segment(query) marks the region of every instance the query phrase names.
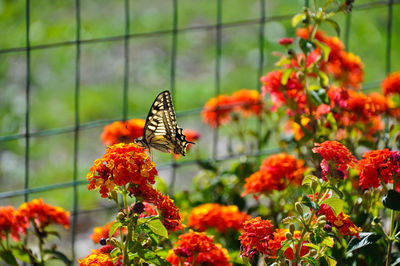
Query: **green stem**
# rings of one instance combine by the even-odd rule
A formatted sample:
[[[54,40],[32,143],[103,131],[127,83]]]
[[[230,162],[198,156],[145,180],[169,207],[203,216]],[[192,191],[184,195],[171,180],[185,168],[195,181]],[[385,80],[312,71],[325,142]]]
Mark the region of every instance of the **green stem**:
[[[293,265],[298,265],[298,263],[300,259],[300,250],[302,245],[303,239],[308,230],[309,226],[312,221],[312,219],[315,213],[315,210],[313,210],[310,216],[306,226],[304,226],[304,227],[301,234],[298,244],[296,248],[295,257],[294,255]]]
[[[392,245],[394,238],[394,236],[393,236],[396,231],[395,229],[394,231],[395,217],[395,212],[392,208],[391,213],[391,220],[389,236],[388,240],[387,257],[386,266],[388,266],[390,265],[390,261]],[[396,190],[396,184],[394,181],[393,186],[393,190]],[[397,229],[397,226],[396,227]]]
[[[123,242],[122,229],[121,232],[121,243],[123,243],[123,265],[129,265],[129,261],[128,248],[130,238],[132,238],[131,234],[132,234],[130,221],[129,220],[128,227],[128,234],[126,238],[125,243]],[[122,194],[124,206],[125,214],[127,215],[129,214],[129,210],[127,202],[127,191],[125,187],[123,188]]]
[[[196,251],[193,256],[193,259],[191,265],[192,266],[196,265],[195,264],[196,259],[198,254],[198,252]]]

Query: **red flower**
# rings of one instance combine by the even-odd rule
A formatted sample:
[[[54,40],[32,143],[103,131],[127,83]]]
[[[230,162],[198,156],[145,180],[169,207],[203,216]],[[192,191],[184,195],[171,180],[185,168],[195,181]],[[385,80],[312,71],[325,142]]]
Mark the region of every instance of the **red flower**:
[[[279,44],[284,46],[288,46],[293,43],[293,40],[295,39],[291,38],[282,38],[278,41],[279,43]]]
[[[252,193],[256,197],[260,194],[269,192],[275,190],[284,190],[289,183],[295,185],[300,185],[306,168],[303,160],[297,160],[294,156],[283,153],[273,155],[264,160],[259,170],[245,180],[246,182],[244,186],[246,190],[242,194],[242,196]]]
[[[111,258],[109,253],[112,249],[111,250],[110,246],[105,246],[100,249],[94,250],[91,251],[93,252],[83,259],[78,260],[79,266],[95,266],[93,265],[102,266],[122,266],[122,255],[116,260],[118,261],[113,262],[113,258]]]
[[[357,167],[360,171],[360,175],[359,184],[361,188],[366,189],[372,187],[376,188],[383,182],[386,184],[394,182],[393,177],[399,176],[400,172],[400,161],[398,157],[398,152],[388,150],[387,148],[383,150],[376,150],[365,152],[362,157],[364,157],[358,163]]]
[[[18,210],[20,214],[26,217],[30,220],[34,222],[37,228],[42,229],[46,227],[50,224],[58,224],[62,225],[66,228],[68,228],[70,223],[69,220],[70,216],[69,212],[65,211],[63,208],[54,206],[44,203],[42,199],[35,199],[30,202],[26,202],[21,205]]]
[[[213,237],[209,237],[204,233],[194,232],[191,230],[187,233],[179,236],[179,240],[175,244],[175,248],[169,251],[166,260],[170,262],[173,265],[213,265],[217,266],[232,265],[229,261],[228,253],[226,249],[222,248],[222,246],[218,244],[214,244]],[[193,262],[194,256],[196,258],[194,264]]]
[[[149,204],[145,202],[143,203],[145,207],[143,212],[139,215],[139,218],[143,218],[157,215],[157,210],[156,206],[152,205],[153,204]]]
[[[166,228],[167,229],[171,231],[183,230],[183,228],[181,224],[181,220],[182,220],[179,213],[179,209],[174,205],[173,200],[169,198],[169,196],[162,195],[160,191],[158,195],[158,199],[156,203],[157,207],[160,212],[161,219],[163,223]]]
[[[276,229],[274,233],[273,232],[273,237],[274,238],[269,241],[269,252],[268,257],[274,258],[276,257],[276,253],[282,246],[282,242],[286,240],[285,234],[290,231],[287,229]],[[285,251],[284,254],[287,259],[292,260],[293,260],[294,256],[294,253],[292,247],[288,247]],[[300,257],[301,257],[308,253],[309,251],[308,247],[304,246],[307,242],[305,241],[304,240],[300,249]],[[293,237],[295,239],[300,239],[301,235],[300,231],[295,231]],[[298,248],[296,244],[295,249]]]
[[[202,117],[204,123],[208,124],[212,127],[217,127],[226,124],[230,122],[230,114],[233,109],[232,98],[228,96],[224,95],[220,95],[216,98],[212,98],[205,104],[201,113]]]
[[[329,205],[325,204],[322,204],[319,211],[317,212],[317,216],[324,215],[326,216],[326,221],[327,221],[332,225],[339,230],[339,232],[343,235],[355,236],[359,238],[359,232],[361,232],[361,228],[360,228],[356,226],[349,220],[349,216],[341,212],[336,216],[334,212]]]
[[[269,220],[263,220],[259,217],[257,217],[244,222],[244,231],[239,238],[242,247],[241,252],[241,256],[251,257],[254,253],[259,252],[268,255],[270,250],[269,246],[269,242],[273,237],[273,231],[272,233],[273,226]]]
[[[400,72],[393,72],[384,79],[382,83],[382,89],[384,94],[387,95],[396,94],[400,94]]]
[[[321,163],[322,172],[322,176],[326,181],[328,176],[342,179],[347,178],[348,174],[348,168],[354,166],[357,161],[356,159],[345,146],[340,143],[336,141],[326,141],[322,143],[315,143],[316,147],[311,150],[315,153],[319,153],[323,159]]]
[[[129,143],[133,142],[137,138],[143,136],[143,129],[145,124],[145,120],[141,119],[132,119],[124,122],[120,121],[114,122],[112,124],[105,126],[104,130],[101,136],[102,142],[107,145],[111,145],[119,143]]]
[[[87,176],[89,182],[88,189],[91,190],[100,188],[100,195],[105,198],[116,186],[124,186],[128,184],[154,184],[157,173],[155,165],[144,151],[144,149],[134,144],[125,144],[121,143],[113,145],[106,149],[106,155],[105,153],[101,159],[96,159]]]
[[[11,206],[0,206],[0,241],[5,239],[9,233],[14,241],[18,241],[20,238],[20,233],[25,234],[26,230],[29,226],[28,220],[23,216],[21,214],[18,210],[16,210]]]
[[[237,231],[243,229],[243,222],[250,219],[250,215],[239,211],[238,207],[234,205],[226,206],[214,203],[209,203],[207,204],[203,204],[197,207],[193,208],[189,216],[188,221],[188,225],[200,231],[204,231],[210,228],[215,228],[218,232],[225,233],[228,229]]]

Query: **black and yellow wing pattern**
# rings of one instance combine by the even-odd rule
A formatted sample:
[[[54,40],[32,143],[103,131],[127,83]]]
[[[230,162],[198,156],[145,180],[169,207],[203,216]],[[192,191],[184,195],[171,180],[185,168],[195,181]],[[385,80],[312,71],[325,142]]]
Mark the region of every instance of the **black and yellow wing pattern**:
[[[176,116],[171,99],[170,92],[167,90],[160,93],[156,98],[148,114],[144,128],[143,137],[135,140],[136,143],[149,149],[153,148],[163,152],[179,154],[185,155],[186,150],[188,143],[195,144],[186,140],[186,136],[182,133],[182,129],[177,125]]]

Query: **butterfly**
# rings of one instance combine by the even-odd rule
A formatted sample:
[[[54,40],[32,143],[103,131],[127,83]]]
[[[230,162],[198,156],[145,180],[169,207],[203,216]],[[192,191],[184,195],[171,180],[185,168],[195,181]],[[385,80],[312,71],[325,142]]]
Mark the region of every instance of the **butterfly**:
[[[171,99],[170,92],[167,90],[160,93],[156,98],[151,107],[146,120],[143,132],[143,136],[135,139],[135,143],[142,147],[147,148],[150,152],[150,148],[153,148],[163,152],[178,154],[185,156],[186,150],[188,144],[196,144],[186,140],[186,136],[182,133],[182,129],[177,125],[176,116]]]

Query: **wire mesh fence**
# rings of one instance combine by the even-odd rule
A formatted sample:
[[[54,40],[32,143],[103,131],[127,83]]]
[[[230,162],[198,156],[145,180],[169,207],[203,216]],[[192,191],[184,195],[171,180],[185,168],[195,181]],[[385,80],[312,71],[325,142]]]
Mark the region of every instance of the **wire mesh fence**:
[[[162,89],[169,89],[176,104],[178,120],[199,116],[202,107],[185,108],[185,99],[190,93],[176,88],[182,75],[179,71],[179,56],[186,57],[180,53],[181,39],[197,37],[194,35],[188,37],[184,34],[204,34],[210,38],[208,45],[214,47],[202,55],[196,48],[189,52],[205,57],[212,70],[213,84],[207,93],[202,93],[205,98],[223,93],[223,74],[224,36],[236,34],[234,30],[242,28],[246,31],[250,26],[249,34],[255,35],[253,48],[254,52],[251,56],[253,67],[251,71],[255,70],[254,80],[246,81],[248,85],[260,89],[259,78],[268,67],[267,56],[274,48],[266,46],[269,35],[267,24],[276,22],[289,23],[293,13],[279,15],[268,12],[270,2],[266,0],[252,1],[253,13],[257,14],[253,18],[224,21],[224,12],[230,9],[232,4],[228,1],[218,0],[208,2],[214,12],[208,23],[180,26],[186,1],[171,0],[163,16],[170,16],[168,28],[141,32],[132,32],[135,25],[132,20],[139,11],[131,12],[135,7],[132,1],[124,0],[120,4],[120,21],[123,25],[121,34],[89,38],[87,33],[83,32],[85,15],[82,11],[90,8],[86,2],[78,0],[71,2],[74,20],[73,39],[56,42],[43,43],[31,42],[38,32],[37,18],[32,24],[32,16],[37,10],[39,4],[35,1],[26,0],[24,4],[24,45],[0,48],[0,56],[16,56],[16,60],[20,60],[24,66],[24,90],[19,89],[20,94],[25,96],[19,100],[19,108],[24,111],[23,125],[15,132],[1,132],[0,143],[3,153],[9,150],[9,145],[18,145],[24,148],[19,155],[23,157],[23,169],[19,166],[23,172],[23,188],[6,187],[7,173],[1,173],[3,188],[0,193],[1,204],[12,198],[23,197],[22,201],[27,201],[35,195],[51,191],[66,191],[64,197],[70,198],[72,219],[70,244],[72,257],[75,261],[75,244],[77,240],[79,217],[103,210],[105,208],[81,208],[85,201],[80,188],[87,183],[83,174],[88,164],[83,165],[82,160],[91,162],[86,153],[82,155],[82,149],[88,149],[84,144],[87,139],[93,138],[93,132],[98,132],[104,125],[117,120],[126,120],[133,116],[139,116],[143,118],[147,111],[137,110],[130,103],[139,100],[146,91],[138,89],[139,85],[131,86],[138,68],[132,66],[132,57],[141,52],[132,48],[133,41],[151,39],[156,41],[165,36],[168,49],[163,52],[170,62],[163,64],[168,81]],[[66,59],[73,81],[64,86],[69,89],[69,109],[72,113],[67,126],[62,125],[49,128],[32,125],[32,102],[41,100],[33,98],[38,95],[32,90],[38,81],[33,82],[33,76],[43,74],[34,72],[38,59],[46,60],[46,54],[57,49],[66,49],[68,55]],[[106,104],[118,109],[113,118],[101,119],[92,119],[82,108],[88,95],[82,88],[87,85],[85,54],[92,49],[96,49],[96,45],[105,45],[122,53],[118,59],[122,62],[117,70],[122,80],[119,90],[120,102],[109,102]],[[68,135],[70,146],[69,176],[52,184],[38,183],[34,181],[37,177],[37,170],[32,174],[32,142],[41,141],[59,135]],[[357,12],[372,10],[380,10],[379,19],[385,21],[385,40],[379,40],[384,46],[385,73],[392,71],[393,55],[393,31],[395,10],[400,1],[396,0],[386,1],[362,1],[354,6],[353,15],[346,16],[343,21],[344,42],[348,49],[351,42],[352,28]],[[205,154],[199,159],[189,159],[181,161],[166,161],[156,167],[169,175],[171,190],[175,187],[176,179],[180,178],[178,169],[184,167],[197,164],[199,160],[221,162],[239,157],[243,154],[220,154],[218,144],[221,140],[219,129],[215,128],[208,139],[211,143],[211,154]],[[261,156],[276,152],[275,147],[267,150],[259,150],[250,156]],[[364,89],[373,88],[377,85],[376,79],[365,84]],[[43,112],[52,112],[43,103]],[[248,41],[238,37],[234,42]],[[153,97],[155,93],[149,93],[148,99]],[[303,3],[297,3],[308,5],[308,0]]]

